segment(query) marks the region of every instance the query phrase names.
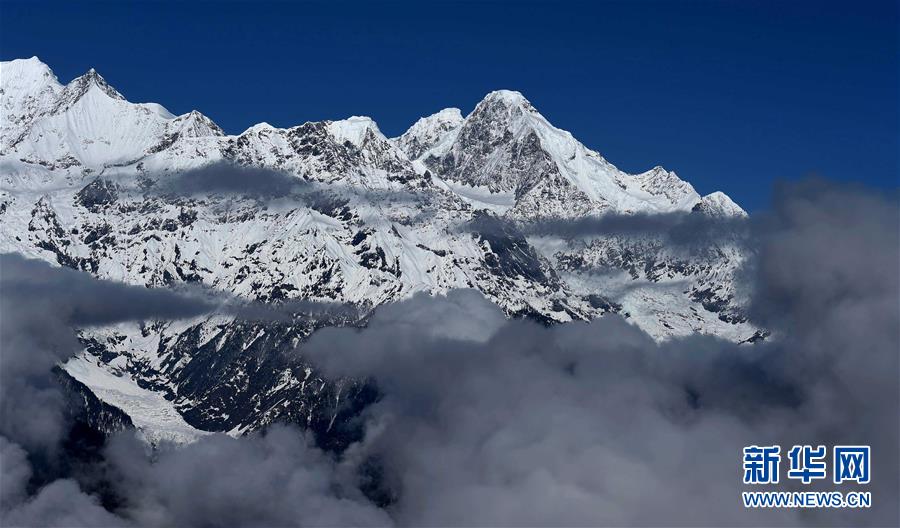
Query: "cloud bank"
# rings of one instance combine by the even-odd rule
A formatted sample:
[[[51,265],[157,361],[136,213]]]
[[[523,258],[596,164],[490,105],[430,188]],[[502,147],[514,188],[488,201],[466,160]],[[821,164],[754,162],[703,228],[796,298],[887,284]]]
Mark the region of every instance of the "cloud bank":
[[[504,318],[500,310],[473,291],[455,291],[444,297],[421,296],[377,309],[365,329],[329,328],[318,331],[298,351],[329,375],[372,379],[382,398],[365,411],[366,437],[342,453],[325,453],[294,428],[278,428],[240,440],[214,435],[187,447],[148,453],[128,435],[111,441],[102,460],[105,478],[120,501],[108,508],[84,491],[77,475],[28,490],[29,454],[40,445],[38,432],[6,426],[9,392],[3,389],[2,471],[3,525],[155,526],[424,525],[712,526],[727,525],[898,525],[900,307],[898,209],[896,200],[821,182],[779,188],[772,213],[754,220],[756,256],[748,269],[752,321],[772,331],[771,339],[743,347],[702,335],[658,343],[618,316],[552,327]],[[872,444],[873,508],[865,510],[745,510],[740,503],[742,446],[768,444]],[[14,306],[29,305],[32,295],[10,296],[3,282],[4,368],[9,317],[23,328],[17,342],[41,347],[58,343],[33,336],[51,325],[63,337],[63,328],[117,319],[100,305],[110,296],[72,295],[48,286],[44,308],[56,315],[46,324],[29,324],[42,310],[23,306],[21,316],[8,312]],[[35,368],[19,366],[25,391],[45,390],[51,382]],[[75,349],[57,348],[40,362],[46,370]],[[780,489],[835,489],[829,482],[807,486],[783,481]],[[146,317],[151,310],[134,308],[127,317]],[[172,317],[192,314],[190,302]]]
[[[161,179],[160,187],[157,192],[188,196],[202,196],[210,194],[239,195],[260,198],[277,198],[309,190],[309,183],[291,174],[266,168],[245,166],[227,162],[217,162]]]
[[[206,298],[167,290],[143,288],[105,281],[99,281],[87,274],[10,254],[0,255],[0,313],[2,317],[0,346],[0,434],[30,449],[52,449],[59,440],[64,426],[62,393],[50,372],[56,364],[71,357],[83,348],[77,338],[74,328],[148,319],[172,319],[198,315],[213,310],[216,305]]]
[[[753,321],[773,331],[774,338],[757,346],[738,346],[701,335],[658,344],[618,316],[549,328],[524,321],[500,321],[481,316],[492,307],[475,293],[458,292],[441,301],[419,296],[405,304],[383,307],[364,330],[332,328],[319,331],[303,350],[331,375],[373,376],[386,395],[370,412],[369,434],[354,455],[381,464],[386,474],[384,484],[398,500],[388,509],[403,525],[698,525],[897,524],[899,314],[898,309],[898,210],[896,202],[816,181],[781,189],[773,214],[758,221],[759,254],[752,267]],[[878,480],[869,487],[878,503],[866,511],[747,511],[740,504],[742,446],[771,443],[789,447],[795,444],[872,444]],[[469,341],[433,331],[443,325],[477,330]],[[440,313],[430,323],[403,324],[404,313]],[[784,489],[817,489],[784,483]]]

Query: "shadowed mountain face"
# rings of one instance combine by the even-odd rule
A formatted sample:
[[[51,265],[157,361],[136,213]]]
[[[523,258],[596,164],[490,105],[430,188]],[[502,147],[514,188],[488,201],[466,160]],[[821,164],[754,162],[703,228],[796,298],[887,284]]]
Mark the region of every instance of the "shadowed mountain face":
[[[231,137],[198,111],[176,117],[155,103],[133,104],[93,70],[63,86],[39,59],[2,62],[0,73],[4,117],[0,142],[0,248],[116,281],[151,287],[201,287],[211,293],[281,308],[287,314],[273,322],[220,314],[179,321],[153,320],[82,329],[83,353],[62,366],[78,388],[95,394],[98,402],[119,410],[151,441],[187,441],[206,431],[248,432],[285,420],[311,428],[321,444],[339,448],[358,436],[352,417],[378,396],[374,388],[359,380],[326,378],[303,355],[304,340],[318,327],[364,325],[372,308],[423,293],[442,294],[461,288],[477,289],[507,314],[552,324],[618,313],[657,339],[708,333],[737,343],[766,335],[747,321],[736,275],[747,256],[740,227],[746,213],[721,192],[702,197],[673,172],[657,167],[639,175],[626,174],[567,133],[552,126],[519,92],[493,91],[467,116],[452,108],[421,119],[399,138],[386,138],[369,117],[307,123],[283,130],[262,123]],[[338,302],[351,309],[322,315],[289,308],[298,300]],[[722,224],[715,237],[672,236],[670,228]]]

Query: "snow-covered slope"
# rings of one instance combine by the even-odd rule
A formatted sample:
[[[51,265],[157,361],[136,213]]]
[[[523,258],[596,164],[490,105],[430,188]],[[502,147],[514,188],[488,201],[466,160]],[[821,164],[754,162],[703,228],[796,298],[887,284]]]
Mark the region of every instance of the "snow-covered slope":
[[[387,139],[367,117],[308,123],[280,130],[263,122],[231,137],[198,111],[175,117],[159,104],[129,102],[93,70],[63,87],[45,64],[33,59],[0,63],[3,117],[0,158],[0,248],[83,270],[100,277],[153,287],[193,282],[240,298],[279,305],[293,299],[336,301],[354,306],[351,316],[296,317],[287,322],[249,322],[221,316],[179,322],[159,321],[84,332],[85,354],[65,368],[107,402],[120,407],[153,438],[190,438],[194,429],[244,432],[281,419],[307,424],[324,442],[341,442],[354,434],[341,421],[371,397],[371,391],[355,381],[322,379],[302,358],[302,340],[318,326],[362,323],[372,307],[423,291],[438,294],[457,288],[476,288],[512,316],[528,316],[551,324],[619,312],[658,339],[701,331],[741,342],[759,334],[744,318],[733,278],[745,255],[737,237],[687,247],[670,245],[663,234],[526,235],[530,221],[568,222],[609,215],[676,213],[713,218],[738,218],[746,214],[722,192],[701,198],[689,184],[660,167],[634,176],[623,172],[542,117],[520,93],[507,91],[489,93],[466,118],[454,108],[421,119],[399,138]],[[300,343],[301,357],[283,355]]]
[[[456,108],[446,108],[430,116],[421,118],[415,123],[403,134],[394,140],[398,146],[402,150],[412,159],[418,159],[426,153],[445,141],[452,141],[464,121],[460,110]]]

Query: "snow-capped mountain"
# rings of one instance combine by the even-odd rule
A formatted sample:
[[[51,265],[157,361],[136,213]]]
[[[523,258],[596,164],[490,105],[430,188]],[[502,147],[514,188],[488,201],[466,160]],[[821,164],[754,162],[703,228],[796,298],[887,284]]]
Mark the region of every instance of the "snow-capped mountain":
[[[120,409],[151,439],[187,439],[201,430],[243,432],[281,419],[306,424],[325,442],[343,442],[355,433],[343,424],[373,397],[373,389],[352,380],[324,380],[302,358],[302,341],[318,326],[363,323],[371,308],[421,292],[440,294],[456,288],[476,288],[512,316],[527,316],[549,323],[591,319],[611,312],[620,313],[658,339],[700,332],[742,342],[762,335],[743,318],[733,276],[745,257],[738,237],[697,244],[669,244],[662,234],[534,234],[526,227],[538,223],[669,213],[708,218],[739,218],[747,214],[722,192],[700,197],[691,185],[660,166],[637,175],[627,174],[565,132],[552,126],[519,92],[490,92],[467,117],[452,108],[418,120],[401,137],[390,139],[367,117],[308,123],[280,130],[262,122],[233,137],[197,111],[176,117],[157,103],[131,103],[93,70],[63,86],[37,58],[0,63],[0,95],[3,111],[0,144],[0,248],[90,272],[99,277],[152,287],[194,283],[240,298],[278,305],[294,299],[345,302],[355,310],[314,318],[296,316],[289,321],[249,322],[222,315],[181,322],[155,321],[83,332],[86,351],[63,368],[107,405]],[[287,354],[299,344],[300,356]]]
[[[526,219],[555,218],[576,218],[610,212],[627,214],[640,212],[652,213],[690,210],[700,199],[691,185],[681,180],[673,173],[658,167],[640,175],[629,175],[619,170],[596,152],[585,147],[569,133],[553,127],[519,92],[503,90],[489,93],[463,121],[450,108],[418,122],[397,141],[410,157],[419,161],[447,182],[485,189],[492,195],[507,195],[510,210],[506,212],[513,218]]]

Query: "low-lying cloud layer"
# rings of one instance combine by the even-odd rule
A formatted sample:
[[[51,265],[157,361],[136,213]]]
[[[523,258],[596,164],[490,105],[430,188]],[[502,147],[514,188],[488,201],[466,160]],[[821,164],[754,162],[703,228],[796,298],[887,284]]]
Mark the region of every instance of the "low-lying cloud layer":
[[[121,501],[109,512],[71,480],[58,480],[29,495],[26,489],[32,435],[6,426],[7,398],[16,398],[3,388],[2,472],[3,524],[17,525],[264,526],[307,525],[668,525],[898,525],[900,307],[898,209],[896,201],[852,189],[815,182],[780,189],[773,212],[755,220],[757,255],[749,269],[752,320],[773,332],[765,343],[739,346],[703,335],[657,343],[618,316],[552,327],[504,318],[500,310],[474,292],[460,290],[438,298],[422,296],[378,309],[365,329],[329,328],[316,332],[299,351],[330,375],[372,378],[383,397],[366,411],[366,438],[340,454],[322,452],[295,429],[281,428],[240,440],[214,436],[182,449],[165,449],[150,456],[129,436],[113,440],[103,460],[107,481]],[[745,510],[741,504],[741,448],[753,444],[872,444],[871,510]],[[42,308],[23,306],[21,314],[7,315],[13,305],[29,305],[29,296],[9,297],[3,282],[3,360],[6,367],[8,317],[27,333],[49,326],[64,335],[63,328],[105,320],[103,307],[82,305],[110,301],[86,291],[66,301],[51,322],[27,324],[43,310],[57,313],[54,287]],[[47,378],[40,382],[38,368],[26,371],[23,391],[49,387],[49,366],[76,350],[70,346],[41,361]],[[785,480],[776,489],[836,489],[830,482],[806,486]],[[191,315],[191,302],[170,317]],[[150,309],[126,317],[149,317]]]
[[[163,178],[157,192],[188,196],[214,194],[237,195],[265,198],[276,198],[310,190],[309,183],[293,175],[267,168],[243,166],[227,162],[219,162],[192,169],[176,175]]]
[[[0,255],[0,313],[2,320],[0,341],[0,434],[30,449],[52,449],[59,440],[64,426],[62,394],[56,381],[49,373],[56,364],[71,357],[83,348],[77,339],[75,328],[146,319],[170,319],[198,315],[213,310],[215,305],[207,298],[165,290],[144,288],[97,280],[89,275],[66,268],[56,268],[42,262],[26,259],[17,255]]]
[[[304,179],[294,174],[271,168],[241,165],[230,161],[220,161],[174,174],[158,174],[148,179],[152,182],[149,188],[150,193],[163,197],[178,197],[205,198],[214,197],[247,198],[262,202],[281,200],[285,203],[307,207],[322,211],[338,210],[351,199],[392,203],[410,203],[419,201],[413,191],[393,189],[375,189],[343,182],[322,183],[318,181]]]

